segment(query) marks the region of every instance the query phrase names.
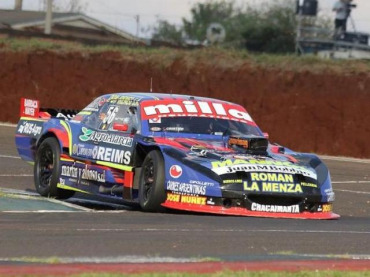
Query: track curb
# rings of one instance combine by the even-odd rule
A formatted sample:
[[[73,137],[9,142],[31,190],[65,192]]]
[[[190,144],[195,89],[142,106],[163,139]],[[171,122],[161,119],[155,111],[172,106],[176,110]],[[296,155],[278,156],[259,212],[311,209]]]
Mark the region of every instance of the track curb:
[[[201,274],[208,273],[214,273],[222,271],[264,271],[283,272],[312,271],[324,271],[328,270],[335,271],[370,271],[370,260],[306,260],[292,261],[286,260],[284,261],[258,261],[236,262],[215,262],[167,263],[134,263],[114,264],[110,263],[96,264],[51,264],[47,265],[43,264],[32,265],[28,264],[6,265],[0,265],[0,275],[13,276],[21,276],[25,275],[40,276],[50,275],[55,276],[65,276],[73,274],[92,273],[117,273],[130,274],[153,273],[197,273]]]

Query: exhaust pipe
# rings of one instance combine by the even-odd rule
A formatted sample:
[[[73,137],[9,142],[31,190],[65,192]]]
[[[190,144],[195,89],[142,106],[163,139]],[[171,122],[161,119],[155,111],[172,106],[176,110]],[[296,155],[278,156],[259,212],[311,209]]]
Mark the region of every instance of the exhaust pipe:
[[[105,187],[102,185],[100,186],[99,187],[99,193],[104,194],[108,194],[116,196],[118,195],[122,195],[123,193],[123,186],[117,185],[112,186],[114,187]]]

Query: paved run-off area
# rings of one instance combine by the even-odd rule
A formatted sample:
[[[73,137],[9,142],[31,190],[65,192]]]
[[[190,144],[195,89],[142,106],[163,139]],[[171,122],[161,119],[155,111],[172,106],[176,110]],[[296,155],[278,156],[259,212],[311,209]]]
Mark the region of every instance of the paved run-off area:
[[[279,268],[283,259],[286,267],[295,260],[297,268],[306,261],[326,260],[326,267],[338,265],[338,260],[346,264],[356,264],[358,268],[370,269],[370,161],[353,159],[324,157],[331,171],[336,200],[333,210],[342,216],[339,220],[329,221],[295,220],[219,216],[183,213],[146,213],[118,205],[104,206],[96,202],[87,202],[78,196],[68,204],[53,200],[48,202],[34,194],[32,167],[18,158],[13,141],[14,127],[1,125],[0,130],[0,210],[0,263],[3,270],[8,266],[34,263],[41,264],[59,262],[54,268],[63,267],[63,263],[93,263],[98,262],[102,265],[113,263],[115,268],[122,264],[130,264],[142,261],[153,269],[157,263],[169,262],[174,263],[190,262],[189,268],[194,268],[194,262],[203,261],[201,268],[209,266],[204,261],[225,261],[211,266],[216,269],[223,264],[257,261],[263,266],[263,261],[270,261]]]

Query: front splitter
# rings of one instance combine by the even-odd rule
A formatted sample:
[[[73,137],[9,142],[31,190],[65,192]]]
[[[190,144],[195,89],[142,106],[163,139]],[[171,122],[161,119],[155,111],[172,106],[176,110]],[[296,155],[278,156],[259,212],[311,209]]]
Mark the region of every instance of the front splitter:
[[[277,213],[269,212],[251,211],[244,208],[233,207],[227,208],[220,206],[200,205],[196,204],[180,203],[167,201],[161,205],[166,208],[186,211],[216,214],[225,215],[242,216],[255,217],[280,218],[303,219],[315,219],[319,220],[326,219],[337,219],[341,216],[332,212],[312,212],[290,213]]]

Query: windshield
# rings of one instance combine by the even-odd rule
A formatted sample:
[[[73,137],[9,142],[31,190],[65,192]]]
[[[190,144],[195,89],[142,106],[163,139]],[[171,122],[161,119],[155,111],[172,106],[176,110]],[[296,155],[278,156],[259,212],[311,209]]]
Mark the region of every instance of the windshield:
[[[261,136],[263,135],[258,127],[242,122],[227,119],[223,119],[204,117],[197,117],[185,116],[183,117],[165,117],[154,119],[149,119],[148,122],[149,131],[153,132],[184,133],[196,134],[217,135],[250,136]]]

